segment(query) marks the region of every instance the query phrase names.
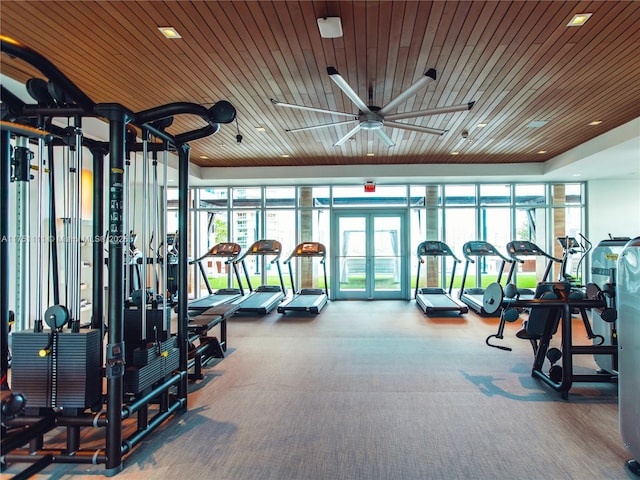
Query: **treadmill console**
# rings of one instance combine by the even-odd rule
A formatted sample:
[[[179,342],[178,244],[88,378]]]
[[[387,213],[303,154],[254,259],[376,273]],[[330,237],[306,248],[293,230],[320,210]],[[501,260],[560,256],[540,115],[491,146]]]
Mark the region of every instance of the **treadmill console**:
[[[530,255],[536,255],[547,256],[545,252],[532,242],[523,240],[517,240],[519,241],[514,241],[507,244],[507,248],[508,252],[512,255],[521,255],[525,256]]]
[[[319,256],[317,255],[325,256],[325,249],[323,245],[317,242],[305,242],[298,245],[296,249],[295,256]]]
[[[491,255],[495,254],[495,248],[490,244],[486,242],[482,241],[471,241],[464,244],[463,248],[464,252],[468,255],[474,255],[478,256],[485,255]]]
[[[281,245],[279,241],[275,240],[259,240],[252,245],[251,252],[257,254],[276,254],[280,253],[281,249]]]
[[[241,249],[240,245],[230,242],[223,242],[225,243],[220,243],[214,246],[209,253],[216,256],[225,256],[229,257],[238,255]]]
[[[418,250],[418,256],[433,256],[452,255],[450,248],[442,242],[438,241],[424,241],[419,245]]]

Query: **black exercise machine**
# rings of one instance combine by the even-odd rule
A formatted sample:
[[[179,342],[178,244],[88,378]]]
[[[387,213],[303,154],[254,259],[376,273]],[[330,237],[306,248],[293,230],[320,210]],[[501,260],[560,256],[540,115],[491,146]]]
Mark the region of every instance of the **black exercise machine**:
[[[592,250],[592,245],[590,241],[580,233],[580,240],[570,236],[557,237],[558,242],[562,248],[563,252],[562,261],[558,281],[571,283],[575,288],[583,288],[583,276],[581,270],[581,266],[586,256]],[[573,267],[573,261],[577,255],[579,259]]]
[[[280,314],[289,311],[300,311],[318,314],[327,303],[328,299],[327,281],[326,266],[325,262],[326,256],[326,249],[324,245],[318,242],[303,242],[297,246],[288,258],[284,262],[288,267],[294,293],[293,298],[287,302],[278,306],[277,310]],[[302,288],[296,291],[292,262],[293,258],[313,258],[315,257],[320,258],[320,263],[323,269],[324,280],[325,288]]]
[[[425,314],[437,313],[456,312],[460,314],[468,313],[468,306],[451,296],[456,267],[456,264],[461,262],[452,251],[448,245],[440,241],[424,241],[418,245],[417,254],[419,260],[418,265],[416,279],[416,285],[414,295],[417,305],[422,309]],[[449,284],[448,289],[433,287],[427,287],[419,288],[421,264],[425,262],[424,257],[445,257],[447,256],[452,257],[454,261]]]
[[[593,308],[606,308],[606,303],[601,297],[589,298],[572,288],[571,284],[566,282],[542,282],[537,285],[533,299],[522,299],[514,285],[510,284],[503,290],[500,284],[494,283],[488,286],[484,295],[484,309],[491,314],[503,308],[497,333],[486,338],[486,345],[510,352],[510,347],[490,343],[491,338],[502,339],[506,322],[513,322],[519,318],[518,309],[526,308],[530,310],[528,318],[516,336],[530,341],[535,355],[531,375],[539,379],[560,393],[563,399],[567,399],[569,390],[574,382],[616,382],[617,375],[608,373],[576,374],[573,368],[573,356],[599,354],[617,356],[617,347],[603,344],[604,338],[593,333],[586,311]],[[572,314],[573,310],[578,310],[582,318],[588,338],[598,342],[593,345],[574,345],[572,334]],[[559,328],[561,333],[560,348],[550,347],[552,338]],[[545,360],[549,360],[550,366],[547,372],[543,371]]]
[[[503,255],[491,244],[485,241],[469,241],[463,245],[463,254],[466,260],[461,284],[459,292],[459,299],[477,313],[483,315],[488,315],[483,306],[483,299],[484,289],[481,285],[474,288],[465,288],[469,265],[476,262],[472,257],[478,257],[480,261],[486,262],[487,257],[496,257],[500,259],[500,265],[497,271],[496,283],[500,283],[506,263],[510,263],[513,261]]]
[[[0,272],[2,344],[2,380],[6,379],[8,358],[4,355],[9,326],[9,282],[20,279],[16,301],[16,327],[12,335],[11,403],[2,405],[2,464],[23,463],[31,465],[18,475],[26,479],[51,463],[105,464],[105,476],[112,476],[123,470],[123,458],[166,421],[187,409],[187,309],[188,252],[186,241],[174,244],[175,257],[182,259],[171,273],[166,256],[163,265],[162,307],[157,309],[160,317],[166,315],[166,291],[178,299],[177,335],[158,339],[158,328],[147,330],[155,321],[144,322],[147,311],[147,281],[141,280],[138,310],[143,319],[137,340],[152,340],[126,354],[125,301],[132,289],[126,281],[128,238],[128,164],[125,153],[143,151],[143,170],[154,153],[162,151],[166,168],[169,150],[177,156],[178,184],[178,230],[182,239],[188,235],[189,143],[216,133],[222,124],[235,120],[235,108],[225,100],[206,106],[183,101],[134,112],[117,103],[95,103],[49,61],[17,40],[0,35],[1,51],[43,75],[47,79],[30,78],[27,89],[35,102],[23,101],[2,86],[0,197],[0,231],[9,235],[9,220],[37,218],[37,225],[45,226],[40,205],[44,205],[43,174],[51,175],[54,159],[43,154],[58,145],[69,154],[63,156],[65,208],[65,238],[72,239],[66,249],[64,284],[66,299],[59,295],[55,252],[48,277],[42,261],[47,259],[42,241],[30,253],[27,241],[16,259],[10,259],[4,242],[0,249],[3,267]],[[14,163],[11,140],[27,155],[30,142],[37,142],[40,152],[36,166],[38,190],[37,214],[23,202],[13,202],[8,193]],[[82,228],[82,154],[86,146],[92,154],[93,190],[91,261],[81,257],[82,238],[88,234]],[[81,268],[92,268],[91,328],[81,328]],[[108,141],[98,141],[82,135],[82,120],[88,117],[105,119],[108,123]],[[202,127],[174,134],[165,131],[179,114],[200,118]],[[55,428],[66,439],[65,445],[45,446],[45,433]],[[26,187],[34,168],[26,160],[18,188]],[[82,440],[104,436],[104,443],[81,449]],[[45,119],[67,117],[69,127],[62,128]],[[42,295],[53,279],[54,305]],[[35,279],[28,278],[32,256],[37,259]],[[154,209],[158,209],[160,188],[152,189]],[[105,434],[81,434],[81,429],[101,429]],[[105,241],[108,245],[109,268],[105,277]],[[141,273],[147,271],[147,261],[142,261]],[[35,287],[36,293],[32,302],[29,294]],[[51,327],[48,333],[43,328],[43,321]],[[37,238],[43,238],[40,226]]]

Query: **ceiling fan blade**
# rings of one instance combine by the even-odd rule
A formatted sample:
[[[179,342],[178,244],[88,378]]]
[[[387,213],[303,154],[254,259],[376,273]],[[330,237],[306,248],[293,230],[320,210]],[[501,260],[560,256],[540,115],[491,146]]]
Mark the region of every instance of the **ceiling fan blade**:
[[[377,113],[383,116],[393,110],[399,105],[405,102],[419,91],[426,87],[428,84],[436,79],[436,69],[429,69],[422,78],[421,78],[406,90],[398,95],[395,99],[392,100]]]
[[[447,130],[442,130],[433,128],[414,125],[390,121],[385,121],[384,125],[388,127],[397,128],[401,129],[433,134],[441,135],[447,132]]]
[[[343,144],[357,132],[361,129],[361,125],[360,123],[350,131],[333,145],[334,146],[339,146]]]
[[[271,99],[272,104],[276,106],[295,109],[310,111],[314,112],[325,113],[335,115],[339,115],[354,118],[354,120],[357,116],[351,113],[329,110],[292,104],[284,103],[274,99]]]
[[[357,121],[357,119],[353,119],[355,120],[351,120],[339,122],[334,122],[326,124],[317,125],[313,126],[303,127],[292,129],[287,129],[286,132],[299,132],[317,129],[323,128],[340,125],[348,124],[353,123]]]
[[[370,113],[370,109],[349,85],[338,72],[334,67],[328,67],[327,71],[331,78],[336,84],[351,100],[358,108],[361,112]]]
[[[384,120],[390,120],[390,121],[403,119],[420,117],[441,114],[463,111],[467,111],[472,109],[476,101],[473,101],[466,104],[463,104],[451,106],[439,107],[425,110],[410,112],[386,115]]]
[[[381,129],[376,129],[372,131],[381,139],[381,140],[388,148],[395,146],[395,144],[387,134]]]

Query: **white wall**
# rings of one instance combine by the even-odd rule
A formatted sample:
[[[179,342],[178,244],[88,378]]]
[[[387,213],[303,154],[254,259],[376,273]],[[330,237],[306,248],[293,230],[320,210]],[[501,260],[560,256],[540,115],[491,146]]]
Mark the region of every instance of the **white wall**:
[[[633,238],[640,235],[640,178],[635,176],[631,179],[617,179],[597,180],[588,182],[588,196],[587,200],[588,216],[588,237],[595,246],[599,241],[608,238],[609,234],[620,237],[626,236]]]

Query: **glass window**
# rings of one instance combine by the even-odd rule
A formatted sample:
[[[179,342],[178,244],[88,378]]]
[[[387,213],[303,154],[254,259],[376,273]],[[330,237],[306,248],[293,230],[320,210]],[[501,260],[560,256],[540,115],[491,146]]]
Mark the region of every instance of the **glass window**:
[[[519,205],[541,205],[546,204],[545,185],[531,184],[519,184],[515,186],[515,203]]]
[[[241,208],[245,207],[249,208],[258,208],[262,206],[262,189],[259,187],[252,188],[242,187],[239,188],[233,187],[233,208]]]
[[[268,187],[265,189],[266,207],[295,207],[295,194],[296,190],[295,187]]]
[[[445,205],[476,205],[476,189],[475,185],[445,185]]]
[[[480,238],[485,241],[491,244],[501,253],[506,256],[506,245],[512,240],[511,215],[511,208],[484,208],[479,211],[481,216],[480,223]],[[491,283],[496,281],[503,261],[498,257],[480,257],[476,259],[480,277],[479,281],[482,288],[486,288]],[[504,267],[502,281],[506,278],[510,265],[507,263]]]
[[[512,240],[511,217],[511,208],[484,208],[480,210],[480,239],[489,242],[501,252],[505,253],[505,245]],[[529,234],[528,228],[526,229],[527,235]]]
[[[468,241],[477,239],[476,226],[476,208],[449,208],[444,211],[445,219],[445,231],[444,240],[457,258],[463,262],[462,247]],[[463,270],[463,263],[456,264],[456,275],[453,286],[454,290],[460,287]],[[446,272],[447,278],[441,281],[447,282],[455,262],[451,257],[448,257],[446,263]],[[468,282],[467,287],[473,286]]]
[[[227,210],[221,211],[199,211],[196,216],[198,221],[198,225],[194,245],[196,255],[195,258],[201,258],[215,245],[219,243],[228,241],[228,227]],[[196,274],[196,290],[202,295],[208,294],[207,284],[204,282],[208,282],[213,291],[222,288],[228,287],[228,278],[229,266],[224,263],[224,259],[210,257],[203,260],[201,264],[203,271],[198,267]]]
[[[411,185],[410,188],[409,202],[410,206],[414,207],[425,206],[426,204],[426,195],[425,186],[419,185]]]
[[[259,239],[260,231],[260,210],[254,211],[234,211],[232,215],[233,220],[231,241],[237,243],[242,247],[243,251],[246,249]]]
[[[500,185],[480,185],[480,205],[511,205],[511,185],[498,184]]]
[[[199,208],[223,208],[228,206],[228,190],[225,186],[224,188],[207,188],[199,189]]]
[[[279,241],[282,245],[282,251],[280,261],[281,268],[284,260],[289,256],[296,246],[296,215],[295,210],[267,210],[265,221],[265,238]],[[269,260],[265,265],[266,278],[262,280],[267,284],[274,285],[279,285],[278,271],[275,265],[271,264]],[[283,271],[284,282],[287,288],[291,288],[291,282],[289,276]]]

